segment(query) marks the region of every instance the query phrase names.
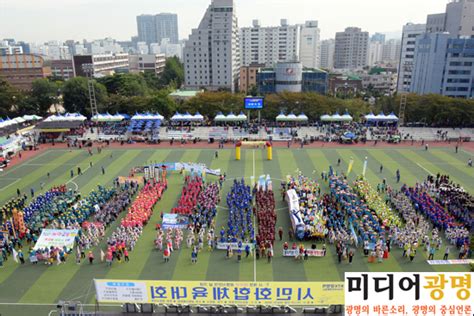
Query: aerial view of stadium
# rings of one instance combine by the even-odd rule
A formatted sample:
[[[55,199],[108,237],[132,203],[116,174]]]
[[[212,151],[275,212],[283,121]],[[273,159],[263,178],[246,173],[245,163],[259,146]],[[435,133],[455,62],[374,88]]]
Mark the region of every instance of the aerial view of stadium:
[[[147,7],[147,12],[176,11],[191,20],[186,40],[179,40],[177,14],[137,14],[137,34],[132,40],[52,41],[40,45],[8,38],[0,41],[0,315],[20,315],[261,314],[378,315],[473,315],[471,293],[474,210],[474,57],[473,52],[474,31],[474,3],[468,0],[438,1],[437,9],[447,13],[428,15],[427,24],[406,24],[400,34],[369,33],[355,27],[336,26],[336,38],[321,41],[318,22],[305,13],[306,23],[264,27],[256,19],[249,27],[238,28],[236,7],[250,15],[250,6],[243,0],[198,0],[187,8],[182,0]],[[433,11],[426,3],[412,19],[424,17]],[[5,9],[14,16],[29,1]],[[305,5],[319,8],[310,1],[297,1],[300,15]],[[275,11],[292,9],[289,1],[275,6]],[[368,28],[394,29],[360,22]],[[399,27],[408,17],[399,12]],[[17,35],[10,27],[1,36]],[[54,33],[66,36],[67,27]]]

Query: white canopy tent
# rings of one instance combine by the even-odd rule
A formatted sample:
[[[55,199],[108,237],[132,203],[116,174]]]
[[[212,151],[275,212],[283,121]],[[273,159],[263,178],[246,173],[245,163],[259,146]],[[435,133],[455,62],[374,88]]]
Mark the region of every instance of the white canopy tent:
[[[301,114],[297,116],[297,120],[300,121],[305,122],[303,121],[308,121],[309,118],[303,113],[301,113]]]
[[[324,122],[328,122],[331,121],[331,116],[327,114],[325,114],[321,116],[320,119],[320,120]]]
[[[23,118],[26,121],[34,121],[41,120],[42,118],[41,116],[33,115],[24,115]]]

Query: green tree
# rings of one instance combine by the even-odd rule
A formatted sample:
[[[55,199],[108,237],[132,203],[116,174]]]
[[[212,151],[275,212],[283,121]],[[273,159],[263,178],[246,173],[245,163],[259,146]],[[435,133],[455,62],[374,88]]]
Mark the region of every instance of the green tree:
[[[166,60],[164,71],[161,73],[160,78],[163,86],[172,86],[177,89],[181,87],[184,82],[184,66],[178,57],[171,57]]]
[[[136,96],[145,96],[149,94],[149,89],[146,81],[144,77],[140,74],[115,74],[112,76],[108,76],[98,79],[98,82],[104,85],[106,89],[109,94],[116,94],[125,96],[129,97]]]
[[[89,96],[87,79],[83,77],[77,77],[69,80],[65,83],[62,90],[63,94],[64,107],[67,112],[79,112],[86,115],[90,115]],[[97,82],[94,82],[95,93],[98,107],[100,112],[103,108],[106,103],[107,95],[107,91],[105,87],[101,84]]]
[[[38,79],[32,82],[32,88],[30,92],[30,99],[29,103],[36,105],[36,110],[32,113],[37,113],[41,116],[46,115],[52,105],[58,101],[58,85],[48,79]]]
[[[4,118],[8,116],[13,116],[16,111],[17,113],[18,107],[18,103],[23,97],[22,93],[18,90],[12,86],[6,81],[0,78],[0,117]]]

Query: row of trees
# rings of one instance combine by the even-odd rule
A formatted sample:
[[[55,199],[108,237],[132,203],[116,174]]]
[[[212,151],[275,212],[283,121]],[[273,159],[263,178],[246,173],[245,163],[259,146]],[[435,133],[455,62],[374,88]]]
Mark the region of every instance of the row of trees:
[[[182,85],[184,74],[182,65],[177,58],[167,60],[164,73],[159,77],[149,74],[118,74],[98,79],[95,83],[96,95],[100,112],[121,113],[132,114],[145,111],[158,112],[168,118],[175,112],[198,112],[211,118],[219,111],[227,113],[231,111],[238,113],[243,110],[244,94],[225,92],[204,92],[186,101],[181,102],[169,97],[170,93]],[[46,115],[49,108],[62,100],[64,109],[69,112],[78,112],[90,115],[87,79],[78,76],[65,82],[52,79],[43,79],[35,81],[31,92],[23,93],[13,88],[7,83],[0,80],[0,117],[30,114]],[[273,120],[281,111],[298,114],[303,112],[314,121],[324,114],[343,113],[347,111],[357,119],[371,111],[375,113],[382,111],[399,113],[400,97],[380,97],[374,106],[360,98],[343,99],[311,93],[279,93],[265,96],[265,106],[261,113],[263,118]],[[474,121],[474,100],[455,99],[438,95],[419,96],[412,94],[407,97],[406,122],[419,122],[433,126],[472,126]]]

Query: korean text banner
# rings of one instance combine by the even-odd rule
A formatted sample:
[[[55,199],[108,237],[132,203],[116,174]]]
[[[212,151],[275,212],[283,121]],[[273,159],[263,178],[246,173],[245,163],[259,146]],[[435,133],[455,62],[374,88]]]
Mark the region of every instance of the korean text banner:
[[[343,304],[344,300],[343,282],[241,282],[187,281],[140,281],[118,280],[94,280],[98,303],[144,303],[167,304],[212,305],[234,304],[239,306],[258,305],[274,305],[309,306],[321,305]]]
[[[46,248],[50,248],[51,246],[56,247],[63,248],[65,245],[67,248],[71,248],[74,246],[75,238],[78,234],[78,230],[56,229],[43,229],[39,238],[34,247],[35,250],[40,249]]]
[[[403,272],[405,273],[345,273],[345,315],[421,315],[453,315],[462,316],[467,315],[471,316],[473,311],[472,304],[472,272],[456,273],[429,272],[417,273]],[[450,313],[453,309],[457,313]]]

